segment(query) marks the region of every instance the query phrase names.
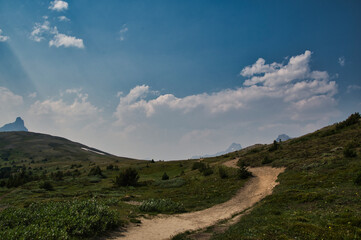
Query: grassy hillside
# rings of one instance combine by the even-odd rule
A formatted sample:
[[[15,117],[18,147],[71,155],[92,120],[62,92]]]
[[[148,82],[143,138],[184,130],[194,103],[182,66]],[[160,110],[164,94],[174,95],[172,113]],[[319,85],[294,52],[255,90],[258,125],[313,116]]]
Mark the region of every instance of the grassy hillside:
[[[313,133],[278,144],[274,147],[273,145],[260,146],[246,153],[242,152],[230,154],[240,158],[239,163],[254,166],[270,165],[275,167],[286,166],[287,170],[279,176],[279,184],[275,189],[273,194],[259,203],[251,213],[243,217],[241,221],[224,233],[214,235],[212,239],[350,239],[361,239],[361,125],[359,120],[354,124],[345,124],[345,122],[327,127]]]
[[[30,234],[27,238],[36,239],[51,239],[47,232],[55,232],[54,239],[61,238],[85,238],[121,225],[125,226],[129,222],[138,222],[137,218],[145,213],[150,214],[164,213],[169,214],[180,211],[191,211],[207,208],[213,205],[228,200],[242,185],[246,181],[238,179],[236,169],[225,169],[229,177],[221,178],[214,163],[229,160],[229,156],[204,160],[206,170],[193,169],[193,164],[198,160],[164,162],[144,161],[118,157],[88,147],[65,139],[42,134],[21,132],[0,133],[0,220],[0,239],[18,239]],[[115,185],[116,177],[129,167],[136,170],[139,176],[138,183],[134,186],[119,186]],[[129,203],[140,203],[144,200],[148,201],[146,207],[140,208]],[[66,210],[73,205],[78,207],[72,211],[78,212],[76,218],[74,214]],[[169,180],[162,180],[164,173],[168,176]],[[104,226],[98,229],[90,227],[94,225]],[[148,207],[156,202],[156,206]],[[63,218],[68,215],[72,217]]]

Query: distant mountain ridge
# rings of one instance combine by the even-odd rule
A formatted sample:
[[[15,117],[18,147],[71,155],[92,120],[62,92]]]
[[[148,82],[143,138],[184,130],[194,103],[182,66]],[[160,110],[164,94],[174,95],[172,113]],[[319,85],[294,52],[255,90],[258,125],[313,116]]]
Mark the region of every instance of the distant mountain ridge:
[[[213,157],[214,157],[226,154],[232,152],[237,151],[242,149],[242,146],[238,143],[233,143],[224,151],[218,152],[214,154],[210,154],[209,156],[209,154],[197,156],[193,156],[192,159],[204,158]]]
[[[281,134],[277,137],[276,141],[278,142],[282,141],[286,141],[292,138],[285,134]]]
[[[18,131],[24,131],[28,132],[28,130],[25,126],[23,119],[21,117],[17,117],[15,121],[16,122],[6,124],[2,127],[0,128],[0,132]]]

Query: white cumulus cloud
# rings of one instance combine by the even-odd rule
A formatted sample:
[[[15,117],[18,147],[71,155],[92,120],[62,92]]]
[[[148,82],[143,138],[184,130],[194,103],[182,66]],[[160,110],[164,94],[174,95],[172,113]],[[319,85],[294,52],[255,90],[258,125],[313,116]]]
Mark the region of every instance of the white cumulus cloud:
[[[55,11],[63,11],[68,9],[68,3],[64,1],[60,0],[56,0],[51,2],[50,1],[49,9]]]
[[[71,20],[65,16],[60,16],[59,15],[58,20],[64,22],[68,22]]]
[[[61,33],[56,33],[53,38],[53,39],[49,41],[49,45],[50,47],[53,46],[57,47],[57,48],[62,46],[65,47],[69,47],[84,48],[84,44],[82,39],[77,38],[73,36],[69,36]]]
[[[85,47],[83,39],[72,36],[59,32],[56,26],[52,27],[50,21],[48,20],[48,16],[43,16],[43,23],[35,23],[32,31],[30,34],[30,39],[34,41],[39,42],[46,39],[49,40],[49,47],[53,46],[57,48],[62,47],[74,47],[82,49]],[[60,21],[71,21],[67,17],[63,16],[59,16],[58,19]],[[55,1],[51,3],[56,6],[66,3],[62,1]]]

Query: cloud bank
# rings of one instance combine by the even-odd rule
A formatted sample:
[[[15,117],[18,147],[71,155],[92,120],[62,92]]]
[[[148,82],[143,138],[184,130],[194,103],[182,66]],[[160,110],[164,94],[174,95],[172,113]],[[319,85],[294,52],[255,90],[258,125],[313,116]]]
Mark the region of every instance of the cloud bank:
[[[144,99],[149,92],[149,86],[144,85],[133,88],[128,95],[121,97],[115,114],[119,124],[131,124],[135,116],[128,121],[129,116],[136,115],[141,115],[142,119],[150,118],[158,114],[163,115],[172,114],[176,112],[180,114],[201,114],[207,117],[215,118],[233,111],[242,112],[246,114],[257,106],[260,101],[270,103],[274,102],[274,108],[287,118],[295,120],[299,117],[301,113],[309,119],[313,116],[316,120],[322,114],[329,114],[324,109],[325,105],[331,107],[336,105],[336,101],[334,97],[337,92],[337,85],[335,81],[330,81],[327,71],[311,71],[309,65],[311,57],[311,51],[305,51],[305,53],[291,58],[287,64],[276,63],[266,64],[264,59],[260,58],[253,65],[245,67],[241,72],[241,76],[246,76],[251,78],[245,80],[243,86],[236,89],[228,89],[210,94],[205,93],[178,98],[172,94],[165,94],[146,100]]]
[[[284,132],[291,136],[297,136],[315,130],[320,127],[334,122],[340,114],[336,98],[338,90],[336,82],[331,80],[327,71],[312,70],[310,65],[312,54],[309,50],[292,57],[285,63],[268,63],[260,57],[254,64],[244,67],[240,72],[240,87],[232,89],[226,89],[211,93],[202,93],[180,97],[170,93],[162,93],[152,90],[150,86],[144,85],[135,86],[126,93],[119,92],[114,98],[117,103],[116,109],[108,109],[94,105],[87,94],[82,89],[69,89],[51,98],[42,99],[27,97],[31,102],[28,108],[23,102],[23,98],[4,88],[0,88],[0,105],[13,109],[23,106],[28,129],[67,137],[118,155],[142,158],[174,159],[187,158],[194,155],[201,155],[223,149],[233,142],[237,142],[245,146],[257,143],[270,143],[279,134]]]

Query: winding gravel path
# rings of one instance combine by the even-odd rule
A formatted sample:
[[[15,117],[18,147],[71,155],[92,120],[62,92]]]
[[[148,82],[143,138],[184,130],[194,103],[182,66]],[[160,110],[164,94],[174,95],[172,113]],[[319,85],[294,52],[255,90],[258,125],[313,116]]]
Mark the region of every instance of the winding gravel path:
[[[163,215],[148,219],[141,219],[142,223],[138,226],[130,226],[122,235],[111,239],[126,240],[156,240],[169,239],[175,235],[189,230],[190,231],[205,228],[211,226],[224,219],[228,219],[232,217],[232,215],[239,213],[251,207],[256,203],[265,197],[271,194],[273,189],[278,183],[276,182],[278,175],[284,171],[284,168],[260,167],[249,169],[255,177],[252,177],[238,192],[235,196],[228,201],[200,211],[173,215]],[[237,159],[223,163],[229,167],[236,167]]]

